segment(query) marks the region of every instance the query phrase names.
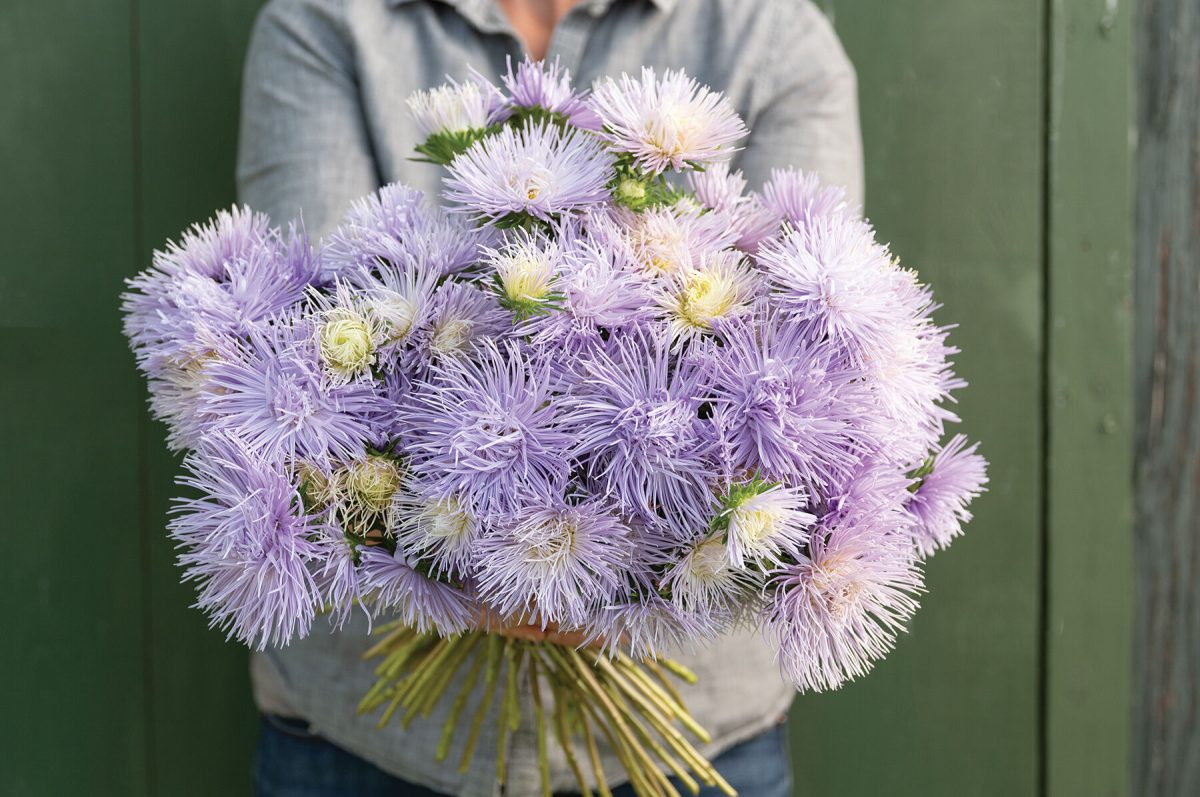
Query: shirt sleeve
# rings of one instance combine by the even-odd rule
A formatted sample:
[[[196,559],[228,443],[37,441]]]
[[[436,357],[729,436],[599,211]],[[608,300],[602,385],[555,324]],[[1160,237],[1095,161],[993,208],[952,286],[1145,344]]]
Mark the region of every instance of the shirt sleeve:
[[[341,218],[350,202],[377,189],[379,181],[355,76],[354,53],[340,2],[325,0],[271,0],[259,15],[253,29],[244,73],[237,169],[239,199],[255,210],[267,213],[277,225],[300,219],[314,238],[328,232]]]
[[[828,20],[811,2],[773,2],[766,36],[771,43],[762,50],[767,58],[748,122],[752,131],[739,164],[753,190],[769,178],[771,168],[793,167],[817,173],[823,183],[845,187],[850,204],[861,206],[863,199],[863,159],[855,71]]]

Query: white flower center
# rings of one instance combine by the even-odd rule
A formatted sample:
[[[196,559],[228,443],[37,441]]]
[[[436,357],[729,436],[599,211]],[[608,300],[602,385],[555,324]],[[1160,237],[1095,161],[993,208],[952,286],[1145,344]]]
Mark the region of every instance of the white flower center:
[[[375,309],[376,313],[388,327],[390,341],[399,341],[405,339],[411,332],[417,315],[418,309],[417,305],[406,297],[397,294],[375,303]]]
[[[688,573],[690,577],[698,581],[713,581],[724,575],[728,568],[729,562],[725,544],[719,537],[714,536],[697,545],[688,558]]]
[[[430,346],[433,351],[441,355],[452,355],[465,350],[472,336],[473,330],[473,325],[471,321],[466,319],[448,319],[436,325],[431,339]]]
[[[448,540],[459,540],[469,535],[472,524],[471,518],[456,499],[450,498],[429,505],[423,514],[423,528],[430,537]]]

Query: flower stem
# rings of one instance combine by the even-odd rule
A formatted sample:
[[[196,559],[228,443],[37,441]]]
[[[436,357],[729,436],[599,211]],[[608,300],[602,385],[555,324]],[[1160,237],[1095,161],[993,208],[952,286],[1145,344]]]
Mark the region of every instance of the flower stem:
[[[457,695],[448,717],[443,725],[440,739],[436,754],[436,760],[443,761],[448,754],[451,741],[459,719],[477,682],[485,661],[485,656],[480,654],[475,656],[475,659]]]
[[[552,797],[550,783],[545,722],[536,657],[530,657],[528,671],[534,714],[535,729],[536,733],[538,763],[542,797]]]
[[[571,740],[568,725],[568,708],[567,689],[555,681],[553,687],[555,725],[558,739],[566,757],[568,763],[577,781],[582,797],[593,797],[574,750]]]
[[[473,719],[466,745],[460,760],[459,773],[465,773],[469,767],[483,722],[492,703],[496,689],[502,643],[502,638],[491,634],[488,639],[487,658],[485,676],[485,693]]]
[[[580,720],[585,742],[585,746],[588,752],[595,778],[597,789],[601,797],[613,797],[607,784],[607,780],[602,767],[598,749],[591,728],[586,708],[582,708],[580,712]]]
[[[498,784],[503,785],[506,781],[507,736],[509,732],[519,726],[520,717],[517,690],[517,674],[519,666],[521,650],[512,638],[504,640],[503,656],[507,666],[505,691],[501,698],[501,703],[497,719],[497,764],[496,775]]]

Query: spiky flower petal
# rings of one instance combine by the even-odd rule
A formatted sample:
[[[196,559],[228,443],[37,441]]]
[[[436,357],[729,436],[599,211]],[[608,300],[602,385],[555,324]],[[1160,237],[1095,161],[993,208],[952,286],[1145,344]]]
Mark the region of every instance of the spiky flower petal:
[[[669,168],[677,171],[727,159],[736,149],[732,146],[747,134],[747,129],[726,98],[706,87],[702,87],[681,71],[666,70],[660,78],[651,67],[643,67],[640,79],[623,74],[619,80],[604,78],[594,86],[590,102],[603,123],[603,135],[614,150],[629,153],[640,167],[652,174],[658,174]]]

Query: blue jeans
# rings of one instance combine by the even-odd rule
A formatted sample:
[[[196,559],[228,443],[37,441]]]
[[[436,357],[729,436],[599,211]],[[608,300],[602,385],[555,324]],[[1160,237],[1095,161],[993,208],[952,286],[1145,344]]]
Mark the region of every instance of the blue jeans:
[[[394,777],[308,731],[306,722],[266,715],[262,721],[255,770],[255,789],[258,797],[443,797],[437,793]],[[714,760],[714,764],[742,797],[789,797],[791,793],[791,773],[784,726],[780,725],[725,752]],[[626,785],[613,790],[613,797],[634,797],[633,789]],[[715,789],[703,788],[700,797],[717,797],[721,793]]]

